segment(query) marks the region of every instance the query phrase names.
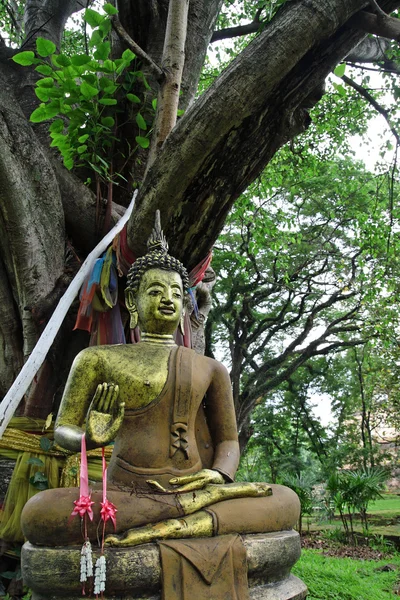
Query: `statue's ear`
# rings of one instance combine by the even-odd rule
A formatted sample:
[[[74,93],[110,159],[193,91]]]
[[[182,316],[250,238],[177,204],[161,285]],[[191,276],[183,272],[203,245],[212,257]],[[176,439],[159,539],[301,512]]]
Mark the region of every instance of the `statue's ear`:
[[[136,304],[135,300],[135,296],[131,290],[127,289],[125,292],[125,300],[126,306],[130,314],[130,328],[134,330],[137,325],[138,321],[138,316]]]
[[[128,310],[130,313],[132,310],[136,310],[136,306],[135,297],[132,291],[133,290],[126,289],[125,292],[125,303]]]

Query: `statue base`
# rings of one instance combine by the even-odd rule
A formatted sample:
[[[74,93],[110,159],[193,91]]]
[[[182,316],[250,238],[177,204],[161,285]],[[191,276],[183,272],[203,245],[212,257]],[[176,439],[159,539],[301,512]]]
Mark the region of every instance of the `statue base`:
[[[307,594],[307,588],[301,580],[290,574],[290,570],[300,556],[300,539],[298,533],[292,530],[262,534],[242,535],[247,556],[249,595],[251,600],[303,600]],[[79,582],[80,560],[80,547],[53,547],[35,546],[27,542],[22,549],[22,574],[25,585],[32,589],[32,600],[77,600],[81,597],[81,586]],[[158,544],[152,543],[130,548],[107,548],[105,552],[107,563],[107,577],[105,597],[109,600],[161,600],[161,565]],[[94,561],[99,552],[94,549]]]

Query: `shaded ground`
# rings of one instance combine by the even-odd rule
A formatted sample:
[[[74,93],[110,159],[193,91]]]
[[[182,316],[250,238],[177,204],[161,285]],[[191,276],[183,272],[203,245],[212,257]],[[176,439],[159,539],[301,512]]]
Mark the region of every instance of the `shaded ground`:
[[[358,545],[345,544],[325,538],[323,532],[310,532],[301,537],[302,548],[320,550],[324,556],[341,557],[345,557],[362,560],[377,560],[389,559],[393,556],[398,554],[394,546],[379,549],[367,544],[375,543],[370,539],[366,538],[357,540]]]

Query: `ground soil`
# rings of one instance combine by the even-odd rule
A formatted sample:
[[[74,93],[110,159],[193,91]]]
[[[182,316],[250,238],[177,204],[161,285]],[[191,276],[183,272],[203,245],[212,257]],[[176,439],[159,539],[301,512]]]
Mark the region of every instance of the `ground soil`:
[[[302,535],[302,547],[320,550],[325,556],[341,557],[348,557],[353,559],[366,560],[377,560],[390,559],[394,552],[379,550],[367,545],[369,539],[359,536],[357,540],[357,545],[345,544],[324,538],[322,532],[312,532]]]

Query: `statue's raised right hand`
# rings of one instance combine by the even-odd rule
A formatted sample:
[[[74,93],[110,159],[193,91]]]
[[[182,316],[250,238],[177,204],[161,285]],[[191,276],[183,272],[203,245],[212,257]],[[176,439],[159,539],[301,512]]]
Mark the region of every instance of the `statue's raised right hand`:
[[[113,383],[104,383],[98,385],[87,414],[86,425],[86,437],[97,446],[102,446],[108,444],[114,440],[123,421],[125,402],[117,402],[119,394],[119,386]]]

